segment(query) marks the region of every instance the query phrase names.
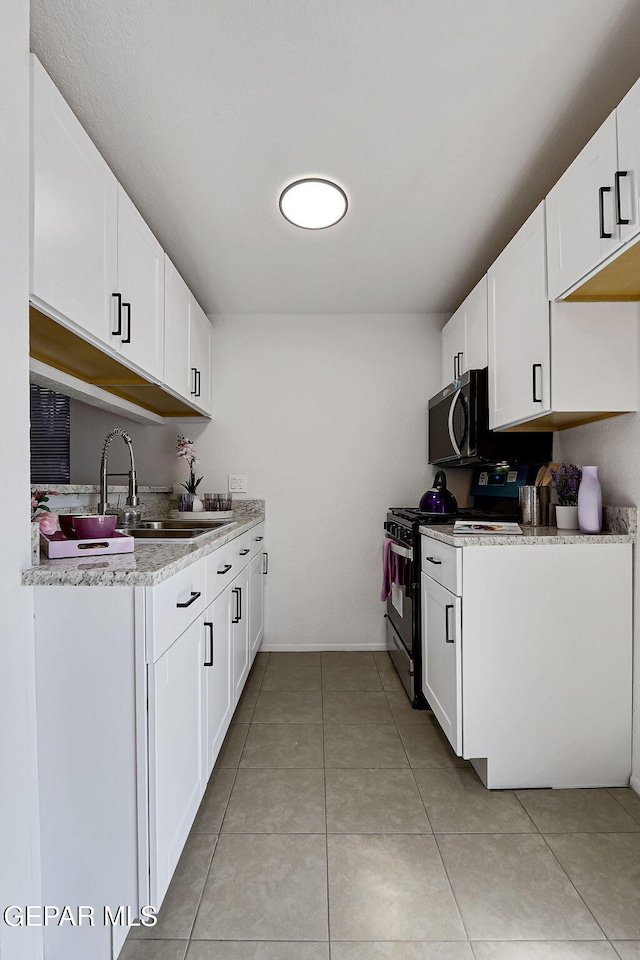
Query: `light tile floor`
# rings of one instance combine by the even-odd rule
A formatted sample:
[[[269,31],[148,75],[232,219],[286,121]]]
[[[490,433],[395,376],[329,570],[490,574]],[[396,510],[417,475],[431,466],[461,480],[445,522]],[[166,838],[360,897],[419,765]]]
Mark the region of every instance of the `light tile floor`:
[[[491,960],[640,960],[640,798],[628,790],[550,791],[486,791],[469,764],[456,758],[430,712],[412,710],[386,653],[258,654],[155,928],[133,931],[120,960]]]

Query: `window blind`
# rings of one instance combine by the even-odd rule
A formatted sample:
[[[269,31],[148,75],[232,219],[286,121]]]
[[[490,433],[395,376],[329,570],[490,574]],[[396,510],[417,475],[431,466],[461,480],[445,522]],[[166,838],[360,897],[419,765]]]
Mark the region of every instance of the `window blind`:
[[[31,427],[30,437],[31,455],[31,483],[70,483],[70,401],[67,397],[35,384],[30,384],[30,405]]]

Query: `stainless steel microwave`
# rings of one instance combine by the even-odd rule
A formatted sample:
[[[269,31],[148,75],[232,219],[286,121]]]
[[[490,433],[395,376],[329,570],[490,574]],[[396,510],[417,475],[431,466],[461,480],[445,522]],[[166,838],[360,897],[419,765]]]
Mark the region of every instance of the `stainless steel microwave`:
[[[466,371],[462,376],[433,397],[428,403],[428,437],[429,463],[462,466],[485,462],[542,463],[552,460],[552,433],[502,433],[489,430],[488,385],[488,369]]]

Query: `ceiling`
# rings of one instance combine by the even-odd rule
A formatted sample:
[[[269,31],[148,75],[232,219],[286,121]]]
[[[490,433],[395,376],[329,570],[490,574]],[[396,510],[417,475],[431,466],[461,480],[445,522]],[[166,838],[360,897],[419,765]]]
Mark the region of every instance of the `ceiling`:
[[[637,0],[259,0],[157,0],[32,0],[32,46],[208,313],[315,313],[452,311],[639,75],[640,5]],[[348,193],[350,204],[346,219],[326,231],[303,231],[282,219],[277,196],[288,182],[306,176],[334,178]]]

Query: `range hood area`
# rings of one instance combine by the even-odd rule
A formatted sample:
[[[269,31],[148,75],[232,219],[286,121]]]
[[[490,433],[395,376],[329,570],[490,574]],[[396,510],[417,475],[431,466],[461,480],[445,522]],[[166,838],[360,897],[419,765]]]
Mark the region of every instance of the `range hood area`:
[[[61,324],[48,317],[30,305],[30,356],[36,361],[114,396],[131,403],[160,417],[203,418],[202,414],[185,403],[158,384],[146,379]]]

